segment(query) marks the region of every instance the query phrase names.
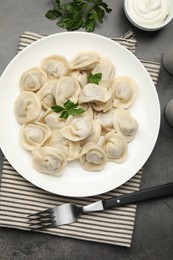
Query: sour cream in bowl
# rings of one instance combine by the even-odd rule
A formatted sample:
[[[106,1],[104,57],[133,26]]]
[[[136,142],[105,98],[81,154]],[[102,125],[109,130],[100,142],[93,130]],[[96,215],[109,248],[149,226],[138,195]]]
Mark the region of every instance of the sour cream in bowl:
[[[150,31],[155,31],[160,29],[167,25],[172,19],[173,17],[173,0],[125,0],[124,3],[124,10],[127,17],[132,24],[137,27],[143,30]]]

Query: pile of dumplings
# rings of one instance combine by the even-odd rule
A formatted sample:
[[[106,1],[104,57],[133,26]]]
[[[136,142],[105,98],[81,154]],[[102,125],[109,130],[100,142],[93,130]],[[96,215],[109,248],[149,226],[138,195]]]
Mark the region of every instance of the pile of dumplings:
[[[31,68],[22,74],[19,82],[20,93],[15,100],[14,105],[14,111],[16,119],[20,124],[20,139],[22,146],[32,154],[33,166],[37,171],[52,175],[61,175],[66,167],[68,162],[74,160],[79,160],[82,168],[87,171],[101,171],[109,161],[117,163],[121,163],[126,160],[128,153],[128,143],[135,138],[138,128],[138,123],[135,118],[131,115],[128,109],[135,101],[137,94],[137,84],[133,79],[127,76],[116,76],[116,69],[113,63],[107,57],[103,57],[95,51],[78,51],[69,62],[63,55],[54,55],[44,58],[41,62],[40,66]],[[69,100],[80,105],[86,112],[75,116],[70,116],[66,119],[61,118],[59,113],[54,112],[51,107],[55,105],[62,106]],[[88,76],[91,72],[93,74],[101,73],[102,77],[98,84],[88,82]]]

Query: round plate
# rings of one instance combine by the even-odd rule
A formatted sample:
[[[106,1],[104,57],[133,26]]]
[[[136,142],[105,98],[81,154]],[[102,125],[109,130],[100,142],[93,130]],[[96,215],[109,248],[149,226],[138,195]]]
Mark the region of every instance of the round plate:
[[[1,130],[0,139],[0,144],[4,154],[12,166],[26,179],[35,185],[50,192],[60,195],[72,197],[82,197],[95,195],[107,192],[121,185],[127,181],[138,172],[138,171],[144,164],[150,155],[155,145],[158,135],[160,124],[160,107],[157,92],[149,74],[139,60],[125,48],[113,41],[105,37],[91,33],[79,32],[65,32],[51,35],[36,42],[27,47],[16,56],[9,64],[2,75],[0,82],[0,95],[1,99],[0,106],[0,126]],[[134,105],[130,109],[131,114],[139,122],[139,129],[135,138],[128,146],[129,150],[127,159],[123,164],[108,163],[103,171],[95,172],[88,172],[82,169],[78,161],[69,163],[63,174],[57,177],[48,175],[35,171],[32,166],[32,157],[30,152],[24,150],[19,141],[19,129],[20,127],[15,118],[13,109],[14,101],[19,93],[19,80],[22,73],[28,69],[35,66],[39,66],[42,59],[49,55],[58,54],[63,55],[69,59],[80,50],[92,50],[96,51],[101,55],[110,58],[116,67],[117,75],[126,75],[131,77],[137,82],[139,90],[137,98]]]

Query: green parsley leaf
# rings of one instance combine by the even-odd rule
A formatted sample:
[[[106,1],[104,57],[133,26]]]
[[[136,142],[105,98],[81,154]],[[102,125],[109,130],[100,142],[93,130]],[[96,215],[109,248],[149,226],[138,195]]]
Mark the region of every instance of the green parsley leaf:
[[[90,83],[99,84],[100,81],[102,77],[102,73],[92,74],[91,72],[88,77],[88,82]]]
[[[65,108],[58,105],[53,106],[51,107],[53,111],[57,113],[61,112],[65,110]]]
[[[60,119],[61,118],[67,119],[69,115],[68,111],[66,111],[62,112],[62,114],[60,115]]]
[[[49,10],[46,14],[45,16],[49,19],[52,20],[56,19],[59,15],[59,13],[55,10]]]
[[[57,18],[59,18],[58,23],[57,21],[56,25],[69,31],[71,31],[76,30],[80,28],[84,28],[86,31],[90,32],[94,31],[95,28],[98,23],[103,23],[103,19],[106,13],[110,14],[109,13],[113,10],[108,7],[108,5],[102,0],[72,0],[71,2],[67,2],[64,0],[54,0],[54,7],[53,9],[48,11],[45,16],[49,19],[53,20]]]
[[[78,103],[74,103],[70,100],[67,100],[69,101],[65,102],[63,107],[58,105],[52,106],[51,108],[54,112],[58,113],[62,112],[60,116],[60,118],[62,118],[67,119],[71,114],[71,116],[75,116],[85,112],[86,111],[82,108],[78,108],[79,104]]]
[[[70,100],[68,100],[64,105],[64,106],[66,110],[73,109],[78,107],[78,103],[74,103]]]
[[[94,31],[96,24],[96,23],[91,14],[89,15],[88,16],[83,26],[87,32],[91,32]]]
[[[79,109],[71,109],[68,111],[69,115],[75,116],[79,114],[83,113],[86,111],[82,108],[77,108]]]

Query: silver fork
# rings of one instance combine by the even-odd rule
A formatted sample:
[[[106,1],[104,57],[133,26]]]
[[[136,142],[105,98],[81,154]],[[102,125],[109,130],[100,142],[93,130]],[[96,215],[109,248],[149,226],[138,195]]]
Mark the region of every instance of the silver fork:
[[[173,183],[170,183],[162,185],[143,190],[128,194],[120,196],[105,200],[100,200],[98,201],[83,207],[80,207],[72,203],[65,204],[52,208],[32,214],[28,215],[28,219],[31,230],[41,230],[47,228],[54,227],[62,225],[69,224],[76,221],[82,213],[85,213],[97,211],[101,211],[112,207],[116,207],[123,206],[128,204],[135,203],[147,200],[166,196],[173,195]]]

